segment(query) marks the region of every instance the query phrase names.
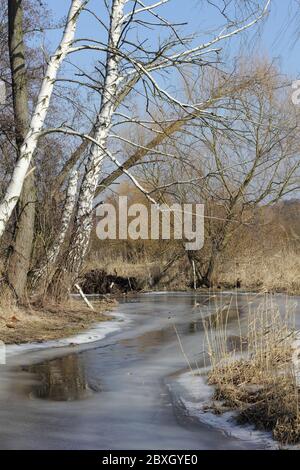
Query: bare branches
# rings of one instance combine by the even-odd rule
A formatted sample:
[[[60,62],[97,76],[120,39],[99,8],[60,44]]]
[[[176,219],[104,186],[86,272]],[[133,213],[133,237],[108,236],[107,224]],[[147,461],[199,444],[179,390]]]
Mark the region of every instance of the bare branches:
[[[61,269],[72,284],[78,275],[89,244],[89,239],[93,224],[93,210],[98,194],[120,176],[125,175],[131,182],[152,204],[156,204],[154,196],[168,191],[176,193],[179,186],[188,191],[201,185],[214,196],[242,201],[251,184],[253,174],[258,175],[267,153],[277,148],[276,132],[258,146],[255,166],[251,166],[252,158],[246,153],[239,163],[237,157],[242,136],[251,141],[250,122],[241,126],[243,103],[236,99],[236,94],[247,88],[255,78],[247,76],[240,79],[221,63],[222,45],[253,27],[267,16],[271,0],[266,0],[263,7],[246,12],[232,21],[225,10],[220,12],[227,20],[224,28],[215,28],[215,34],[190,34],[184,33],[184,23],[174,23],[164,17],[164,8],[172,0],[113,0],[100,2],[102,9],[93,10],[86,0],[73,0],[60,46],[50,58],[30,127],[30,131],[27,136],[0,211],[0,237],[4,229],[18,197],[40,137],[57,133],[64,136],[70,147],[74,144],[73,139],[80,138],[81,142],[66,160],[66,152],[53,185],[53,192],[59,192],[72,168],[79,170],[80,182],[79,191],[74,198],[76,205],[70,241]],[[157,163],[161,158],[163,170],[167,174],[167,163],[177,165],[181,161],[184,171],[196,171],[177,180],[171,176],[153,189],[130,169],[148,155]],[[206,130],[199,140],[203,149],[205,140],[209,139],[208,129],[212,130],[215,148],[209,149],[210,155],[215,155],[214,168],[201,173],[190,155],[185,159],[185,152],[189,150],[196,135]],[[82,37],[74,38],[78,15],[83,10],[96,27]],[[65,108],[59,116],[50,115],[47,130],[44,126],[52,93]],[[240,162],[244,182],[242,191],[236,192],[237,167]],[[212,219],[226,222],[235,218],[228,214],[208,215]],[[178,141],[178,153],[174,154],[169,148],[175,136]],[[58,74],[59,68],[68,55],[68,62],[63,74]],[[213,71],[211,83],[205,83],[207,70]],[[135,151],[124,161],[123,154],[130,149]],[[271,172],[278,175],[278,167],[274,160]],[[110,174],[103,180],[103,172],[108,167]],[[138,140],[141,129],[145,132],[144,139]],[[230,163],[229,149],[236,159]],[[200,92],[194,93],[198,79]],[[194,89],[187,90],[192,79]],[[217,153],[224,140],[227,144]],[[199,152],[199,160],[207,156]],[[78,57],[88,58],[83,63]],[[222,183],[222,195],[218,190]],[[63,222],[64,234],[67,224]],[[50,196],[53,205],[56,200]],[[256,114],[253,120],[261,117]]]
[[[163,0],[149,5],[135,0],[133,10],[125,15],[120,20],[121,25],[136,22],[136,17],[142,16],[139,20],[139,27],[145,26],[147,22],[144,16],[148,13],[154,16],[158,21],[158,25],[170,30],[170,36],[155,52],[146,48],[145,41],[134,43],[123,37],[122,31],[116,48],[112,49],[109,45],[90,39],[82,39],[76,40],[84,44],[72,46],[72,53],[86,50],[118,56],[120,65],[120,80],[124,82],[127,90],[126,95],[132,91],[138,83],[142,81],[147,102],[150,94],[156,94],[162,99],[178,107],[188,113],[196,109],[201,103],[185,103],[161,85],[157,75],[153,73],[166,72],[170,67],[179,70],[182,66],[200,67],[213,64],[214,60],[210,56],[219,54],[221,48],[215,48],[214,46],[242,33],[246,30],[251,28],[265,17],[268,13],[271,0],[267,0],[263,9],[236,23],[230,23],[218,34],[207,42],[192,46],[195,41],[195,36],[181,38],[174,25],[158,14],[157,10],[171,0]],[[132,46],[130,50],[123,46]]]

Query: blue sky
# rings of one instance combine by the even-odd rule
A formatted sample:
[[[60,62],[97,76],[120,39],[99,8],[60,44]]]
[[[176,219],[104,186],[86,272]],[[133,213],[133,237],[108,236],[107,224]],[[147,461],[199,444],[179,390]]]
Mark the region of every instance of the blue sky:
[[[261,35],[251,36],[247,47],[251,47],[251,52],[257,51],[261,54],[269,57],[278,60],[282,67],[283,72],[291,75],[295,78],[300,76],[300,41],[294,42],[297,30],[297,22],[300,23],[300,10],[298,17],[296,14],[296,5],[295,0],[272,0],[271,13],[266,21]],[[188,24],[186,28],[187,32],[196,32],[200,34],[204,31],[210,30],[222,25],[222,20],[215,9],[208,8],[205,0],[173,0],[160,11],[164,13],[164,16],[175,22],[187,22]],[[63,17],[67,12],[70,2],[69,0],[46,0],[45,2],[53,13],[55,20]],[[88,15],[83,15],[79,27],[78,36],[83,36],[94,37],[98,32],[97,24],[92,21]],[[60,31],[51,31],[47,33],[47,38],[54,48],[60,35]],[[97,13],[101,15],[103,8],[103,0],[91,0],[90,5]],[[237,46],[237,42],[236,40],[226,47],[234,56]],[[89,60],[87,55],[81,57],[75,60],[83,61]]]

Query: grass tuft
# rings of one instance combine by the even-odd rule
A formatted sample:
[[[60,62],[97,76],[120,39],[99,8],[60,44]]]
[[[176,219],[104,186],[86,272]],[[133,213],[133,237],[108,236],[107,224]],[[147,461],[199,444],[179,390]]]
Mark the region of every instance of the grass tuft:
[[[224,316],[216,321],[215,325],[205,325],[208,347],[211,363],[211,370],[208,376],[208,383],[215,386],[213,401],[221,403],[221,408],[214,403],[212,409],[235,410],[237,422],[241,424],[251,424],[260,430],[271,431],[275,440],[283,444],[294,444],[300,442],[300,423],[299,390],[297,379],[297,372],[298,362],[294,360],[295,356],[295,331],[292,311],[288,308],[283,316],[277,308],[270,299],[262,304],[255,312],[249,312],[245,335],[240,343],[248,347],[242,346],[238,349],[229,349],[226,332],[227,326]]]

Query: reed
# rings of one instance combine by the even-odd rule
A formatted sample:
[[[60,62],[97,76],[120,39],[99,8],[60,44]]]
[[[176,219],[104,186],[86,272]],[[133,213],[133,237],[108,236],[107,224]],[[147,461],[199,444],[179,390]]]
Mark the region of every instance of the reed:
[[[271,431],[275,440],[283,444],[294,444],[300,442],[300,420],[298,370],[298,362],[295,358],[297,353],[295,350],[296,334],[294,323],[294,309],[287,305],[283,314],[274,303],[271,297],[266,297],[263,303],[253,311],[250,307],[246,324],[240,328],[240,340],[234,348],[228,340],[227,330],[228,326],[228,313],[223,309],[217,311],[214,320],[204,321],[207,345],[211,366],[207,382],[215,387],[212,409],[219,410],[235,409],[237,422],[241,424],[253,424],[257,429]]]

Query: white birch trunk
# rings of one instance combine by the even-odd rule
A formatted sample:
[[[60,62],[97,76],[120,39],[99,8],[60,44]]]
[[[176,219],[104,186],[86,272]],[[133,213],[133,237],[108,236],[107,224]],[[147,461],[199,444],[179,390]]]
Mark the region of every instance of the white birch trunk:
[[[196,270],[195,266],[195,262],[196,261],[192,260],[193,276],[193,282],[194,290],[198,289],[197,288]]]
[[[20,150],[20,155],[14,169],[12,177],[0,206],[0,238],[2,237],[4,230],[20,196],[25,178],[38,143],[39,136],[44,124],[58,71],[63,61],[71,48],[75,34],[78,16],[81,9],[86,2],[85,0],[72,0],[65,28],[60,44],[55,52],[50,58],[46,73],[42,83],[37,102],[30,124],[28,133]]]
[[[69,179],[65,203],[64,206],[60,228],[58,235],[52,246],[47,254],[47,256],[42,262],[37,270],[33,274],[31,280],[31,288],[33,289],[37,288],[40,283],[46,276],[48,277],[47,282],[49,283],[51,279],[50,278],[51,273],[54,267],[67,233],[75,206],[77,190],[78,178],[78,171],[74,170],[71,174]]]
[[[83,292],[81,288],[78,284],[75,284],[75,286],[83,300],[90,309],[94,311],[94,307],[93,306],[89,301],[85,294]]]
[[[98,145],[94,144],[91,147],[83,180],[81,185],[73,234],[65,268],[69,273],[73,273],[75,278],[78,274],[88,247],[90,235],[92,227],[93,202],[96,190],[102,163],[105,154]],[[119,40],[121,35],[124,16],[124,6],[127,0],[114,0],[112,7],[109,39],[105,79],[101,107],[97,118],[95,134],[95,139],[102,148],[106,147],[108,135],[111,127],[116,102],[117,90],[122,79],[119,75],[119,57],[114,51],[117,49]]]

